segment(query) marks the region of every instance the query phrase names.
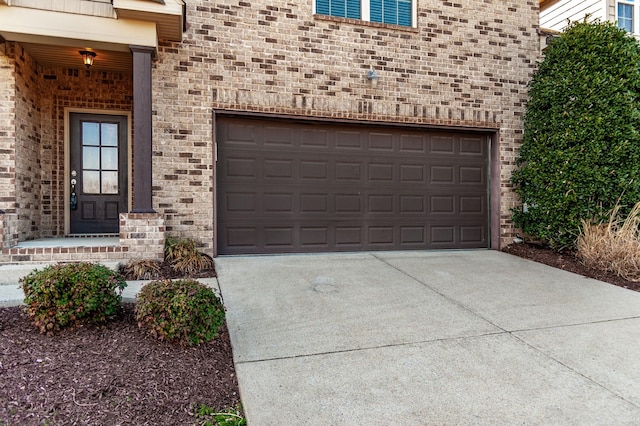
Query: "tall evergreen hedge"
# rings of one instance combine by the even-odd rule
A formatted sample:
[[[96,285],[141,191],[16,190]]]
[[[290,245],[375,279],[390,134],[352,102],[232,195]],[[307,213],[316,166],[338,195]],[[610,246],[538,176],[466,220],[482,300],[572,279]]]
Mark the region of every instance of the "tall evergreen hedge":
[[[511,178],[523,203],[523,209],[513,209],[514,223],[528,234],[547,241],[554,248],[574,248],[582,219],[602,220],[618,202],[623,206],[622,210],[629,209],[640,199],[640,46],[634,38],[611,23],[576,22],[550,43],[529,87],[529,100],[525,116],[524,141],[519,153],[518,168]]]

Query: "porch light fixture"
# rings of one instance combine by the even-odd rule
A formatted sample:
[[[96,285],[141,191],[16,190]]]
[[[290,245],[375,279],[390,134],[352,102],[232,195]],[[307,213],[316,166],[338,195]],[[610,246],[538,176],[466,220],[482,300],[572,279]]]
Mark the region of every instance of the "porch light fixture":
[[[94,59],[97,56],[95,52],[83,50],[82,50],[78,52],[82,55],[83,64],[86,66],[87,70],[88,69],[93,65]]]
[[[379,79],[379,76],[375,70],[376,69],[370,69],[367,74],[367,78],[370,82],[372,87],[376,87]]]

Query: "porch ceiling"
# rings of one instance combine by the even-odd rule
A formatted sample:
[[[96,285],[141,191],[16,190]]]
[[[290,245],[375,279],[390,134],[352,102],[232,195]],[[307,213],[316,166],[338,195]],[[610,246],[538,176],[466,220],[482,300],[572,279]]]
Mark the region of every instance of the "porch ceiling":
[[[87,50],[87,46],[55,46],[44,44],[23,42],[19,45],[24,48],[32,58],[36,60],[40,65],[52,67],[71,68],[84,68],[79,50]],[[130,52],[126,52],[100,49],[89,49],[97,54],[91,69],[96,70],[128,73],[132,72],[132,57]]]
[[[113,71],[132,72],[131,45],[157,48],[158,33],[156,23],[131,19],[118,19],[0,5],[0,36],[9,41],[16,41],[41,65],[71,68],[83,68],[79,50],[90,50],[96,52],[97,56],[94,62],[93,69]]]

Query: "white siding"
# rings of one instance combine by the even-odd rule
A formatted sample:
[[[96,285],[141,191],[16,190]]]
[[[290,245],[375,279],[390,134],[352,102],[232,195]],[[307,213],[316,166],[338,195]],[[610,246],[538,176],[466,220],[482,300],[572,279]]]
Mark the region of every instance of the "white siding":
[[[111,4],[111,0],[7,0],[4,1],[11,6],[13,6],[54,11],[87,15],[107,17],[115,17],[115,13]]]
[[[557,31],[563,31],[566,27],[569,21],[579,21],[583,20],[585,16],[589,15],[589,22],[598,19],[604,22],[607,18],[607,0],[560,0],[540,12],[540,27]]]

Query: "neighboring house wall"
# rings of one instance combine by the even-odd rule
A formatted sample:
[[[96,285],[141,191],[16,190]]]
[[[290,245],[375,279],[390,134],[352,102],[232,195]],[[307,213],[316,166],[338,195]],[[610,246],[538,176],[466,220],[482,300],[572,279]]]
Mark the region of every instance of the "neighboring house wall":
[[[534,70],[539,48],[537,2],[508,1],[490,2],[475,0],[460,4],[433,0],[418,2],[418,28],[403,28],[346,19],[314,16],[311,1],[293,3],[281,0],[262,5],[240,1],[220,2],[187,1],[188,30],[182,43],[162,42],[153,75],[154,141],[154,205],[165,214],[168,232],[198,238],[210,253],[213,236],[213,183],[212,108],[316,117],[500,129],[499,147],[501,190],[501,236],[503,244],[511,242],[514,232],[510,210],[519,204],[509,180],[516,163],[517,149],[521,142],[528,83]],[[377,87],[372,89],[365,74],[374,67],[381,77]]]
[[[540,27],[546,29],[558,31],[563,31],[570,21],[580,21],[587,17],[589,21],[599,20],[603,21],[609,19],[606,13],[608,0],[565,0],[556,2],[540,11]]]
[[[115,17],[114,11],[111,5],[111,0],[56,0],[52,1],[34,0],[4,0],[11,6],[57,11],[78,14],[91,15],[96,16]]]
[[[40,189],[41,173],[40,166],[41,160],[40,156],[41,140],[40,108],[39,104],[41,93],[40,84],[41,80],[34,60],[18,45],[14,45],[14,52],[16,84],[16,122],[15,162],[17,201],[16,210],[18,223],[20,231],[19,240],[28,240],[38,238],[41,212],[40,207]]]

